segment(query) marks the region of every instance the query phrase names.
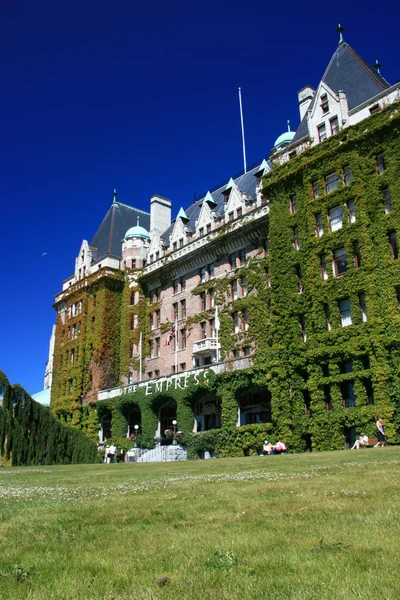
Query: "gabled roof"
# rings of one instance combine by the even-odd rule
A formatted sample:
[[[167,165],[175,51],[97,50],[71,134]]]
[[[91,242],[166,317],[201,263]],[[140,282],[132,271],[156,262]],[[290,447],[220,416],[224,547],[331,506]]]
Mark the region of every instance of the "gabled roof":
[[[195,231],[195,222],[198,220],[203,202],[213,200],[213,211],[220,214],[224,214],[224,191],[236,185],[241,192],[249,197],[256,197],[256,191],[257,179],[255,176],[260,170],[261,160],[260,163],[245,174],[240,175],[234,179],[230,178],[229,183],[223,185],[213,192],[208,192],[205,196],[198,200],[186,209],[185,213],[188,220],[187,226],[193,231]],[[161,235],[168,245],[169,236],[173,230],[173,224]],[[266,162],[263,164],[267,165],[270,164]]]
[[[325,83],[337,94],[339,90],[343,90],[346,94],[349,108],[350,110],[368,100],[390,86],[386,80],[353,49],[350,45],[345,42],[341,42],[331,59],[321,81]]]
[[[340,90],[346,93],[349,111],[350,110],[369,100],[384,90],[390,87],[390,84],[346,42],[342,41],[338,46],[331,59],[326,69],[321,81],[331,88],[337,95]],[[292,142],[295,143],[304,137],[308,135],[308,128],[306,115],[305,115],[298,128]],[[312,109],[316,100],[316,95],[308,108]]]
[[[114,201],[103,220],[91,242],[90,245],[94,254],[94,260],[98,261],[109,255],[117,257],[122,257],[122,241],[128,229],[132,227],[136,226],[138,217],[140,217],[140,224],[148,231],[150,227],[150,214],[122,203]]]

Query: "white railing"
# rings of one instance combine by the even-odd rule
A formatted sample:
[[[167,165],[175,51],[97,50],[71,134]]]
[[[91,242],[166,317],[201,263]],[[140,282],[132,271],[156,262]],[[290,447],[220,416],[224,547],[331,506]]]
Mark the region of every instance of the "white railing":
[[[204,338],[204,339],[197,341],[193,343],[192,353],[197,354],[207,352],[216,352],[220,348],[220,344],[218,343],[216,338]]]

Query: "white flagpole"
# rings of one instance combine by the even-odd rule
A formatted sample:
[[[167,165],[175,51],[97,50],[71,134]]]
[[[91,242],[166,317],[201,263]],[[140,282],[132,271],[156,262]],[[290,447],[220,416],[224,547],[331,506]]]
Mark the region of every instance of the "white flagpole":
[[[178,371],[178,323],[176,318],[175,325],[175,373],[179,372]]]
[[[143,381],[142,380],[142,332],[140,332],[139,349],[139,382]]]
[[[240,115],[241,119],[242,139],[243,151],[244,169],[244,173],[247,173],[246,156],[245,140],[244,133],[244,125],[243,114],[242,105],[241,88],[239,87],[238,89],[239,95]]]

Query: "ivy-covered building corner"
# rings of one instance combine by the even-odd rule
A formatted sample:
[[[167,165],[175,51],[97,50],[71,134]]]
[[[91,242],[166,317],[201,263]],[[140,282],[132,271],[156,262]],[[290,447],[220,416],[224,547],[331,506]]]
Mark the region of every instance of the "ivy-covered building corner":
[[[350,446],[360,432],[375,437],[375,420],[384,417],[389,442],[400,441],[400,276],[398,237],[400,230],[400,84],[390,85],[380,73],[380,65],[370,66],[344,39],[340,27],[340,41],[316,90],[308,85],[299,92],[300,123],[295,132],[289,129],[278,138],[267,157],[198,198],[171,221],[172,201],[158,195],[152,196],[148,213],[121,203],[114,192],[113,202],[91,243],[83,241],[72,276],[65,280],[55,303],[57,314],[54,348],[51,412],[80,428],[96,408],[101,439],[113,437],[122,446],[154,447],[177,439],[188,448],[189,457],[210,453],[236,455],[258,453],[264,439],[284,441],[292,451],[341,449]]]

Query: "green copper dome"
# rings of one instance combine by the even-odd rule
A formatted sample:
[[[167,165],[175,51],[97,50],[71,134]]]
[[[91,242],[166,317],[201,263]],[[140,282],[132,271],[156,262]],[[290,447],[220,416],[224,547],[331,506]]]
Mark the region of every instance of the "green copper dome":
[[[124,237],[124,239],[138,238],[145,239],[150,239],[150,236],[148,231],[144,228],[139,225],[139,217],[138,217],[136,226],[130,228],[126,233]]]
[[[295,132],[291,131],[286,131],[277,138],[274,144],[274,147],[279,147],[284,145],[288,145],[293,139],[295,135]]]

